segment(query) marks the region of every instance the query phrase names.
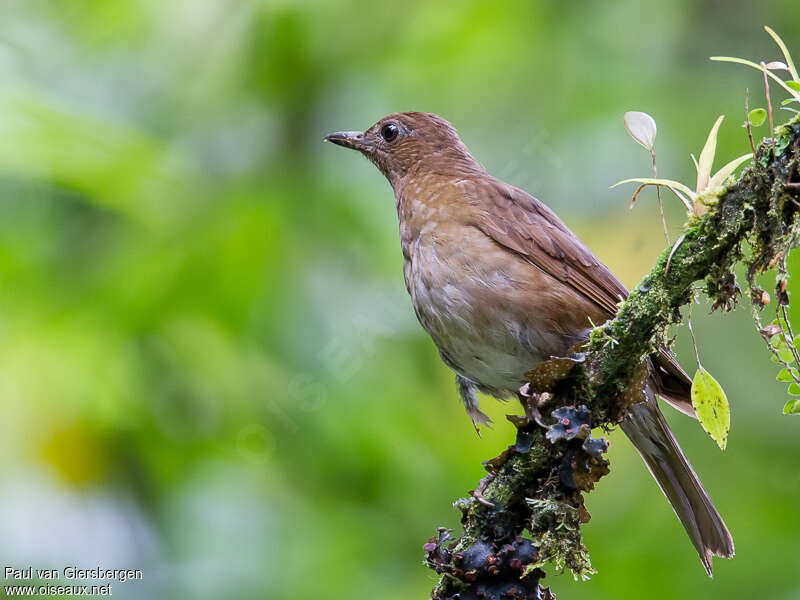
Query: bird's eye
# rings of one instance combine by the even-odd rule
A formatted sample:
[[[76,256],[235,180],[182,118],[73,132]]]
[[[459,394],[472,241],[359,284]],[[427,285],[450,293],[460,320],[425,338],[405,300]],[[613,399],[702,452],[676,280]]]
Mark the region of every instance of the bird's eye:
[[[390,123],[383,126],[380,132],[381,136],[385,141],[390,142],[394,141],[398,137],[399,133],[399,129],[397,125],[393,123]]]

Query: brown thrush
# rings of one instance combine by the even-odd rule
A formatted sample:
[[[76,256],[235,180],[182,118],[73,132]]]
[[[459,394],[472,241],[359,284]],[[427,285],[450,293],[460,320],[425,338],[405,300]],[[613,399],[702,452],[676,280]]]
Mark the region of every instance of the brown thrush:
[[[522,190],[492,177],[472,156],[448,121],[434,114],[411,112],[388,115],[364,132],[349,131],[330,134],[324,140],[361,152],[377,166],[393,187],[399,221],[405,280],[418,320],[434,341],[444,362],[455,372],[459,393],[475,426],[490,422],[479,409],[478,390],[502,399],[514,395],[525,381],[524,373],[552,356],[561,356],[576,343],[587,338],[592,323],[602,323],[615,315],[618,302],[629,294],[622,284],[548,207]],[[685,414],[695,417],[690,398],[690,379],[666,349],[652,356],[646,401],[632,406],[621,426],[639,452],[688,533],[708,574],[712,574],[712,555],[730,557],[735,553],[732,537],[674,437],[658,407],[655,394]]]

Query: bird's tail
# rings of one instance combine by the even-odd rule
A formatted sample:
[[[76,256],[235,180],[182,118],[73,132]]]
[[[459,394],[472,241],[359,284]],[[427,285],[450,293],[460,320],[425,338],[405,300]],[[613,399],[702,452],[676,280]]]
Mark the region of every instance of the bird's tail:
[[[685,456],[659,409],[652,388],[649,384],[646,389],[647,400],[631,407],[628,415],[620,426],[640,453],[648,468],[669,501],[699,554],[708,575],[712,577],[712,555],[730,558],[735,554],[733,540],[724,522]]]

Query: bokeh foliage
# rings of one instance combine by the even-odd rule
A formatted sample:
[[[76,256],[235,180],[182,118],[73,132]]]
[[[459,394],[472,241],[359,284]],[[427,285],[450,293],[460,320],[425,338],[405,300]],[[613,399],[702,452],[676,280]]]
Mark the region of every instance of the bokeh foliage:
[[[629,286],[649,269],[663,243],[653,195],[643,194],[634,212],[628,212],[628,190],[607,188],[619,179],[648,173],[648,158],[629,140],[620,120],[625,110],[646,110],[658,119],[659,171],[686,182],[694,177],[686,153],[700,147],[717,114],[730,115],[719,134],[719,164],[746,151],[743,98],[747,86],[754,107],[761,89],[757,72],[706,61],[713,54],[779,59],[760,25],[770,24],[800,53],[795,1],[747,2],[598,3],[506,2],[401,3],[149,0],[79,1],[11,0],[0,5],[0,448],[4,460],[0,496],[0,556],[5,564],[62,567],[68,565],[144,568],[145,580],[114,590],[122,598],[424,598],[433,581],[421,564],[422,544],[438,525],[457,525],[450,503],[478,481],[481,460],[496,454],[511,437],[502,415],[516,408],[483,400],[499,427],[478,439],[457,400],[452,377],[415,321],[403,284],[393,202],[389,187],[367,161],[319,142],[330,130],[363,128],[393,110],[428,110],[447,116],[490,171],[550,203]],[[692,421],[669,414],[686,451],[735,534],[736,560],[716,562],[716,580],[708,582],[681,527],[624,436],[612,435],[612,473],[588,499],[593,519],[584,531],[598,574],[590,583],[552,582],[568,598],[703,597],[800,597],[800,479],[797,474],[798,420],[780,414],[785,392],[745,310],[723,317],[694,310],[702,362],[726,388],[733,411],[728,450],[722,454]],[[688,367],[694,360],[683,332],[676,346]],[[669,207],[674,236],[682,209]]]

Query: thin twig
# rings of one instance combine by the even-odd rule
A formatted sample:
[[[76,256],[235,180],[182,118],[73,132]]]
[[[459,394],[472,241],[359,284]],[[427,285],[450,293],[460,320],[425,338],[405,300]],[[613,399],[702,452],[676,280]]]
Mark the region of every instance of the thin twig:
[[[771,343],[771,338],[777,335],[783,336],[784,330],[780,324],[778,326],[780,329],[780,333],[770,334],[764,331],[763,325],[761,322],[756,303],[752,301],[751,306],[751,312],[757,329],[760,335],[767,345],[768,349],[778,362],[787,370],[798,385],[800,385],[800,379],[793,374],[797,371],[796,366],[782,358],[778,349]]]
[[[762,61],[761,64],[763,70],[764,76],[765,94],[766,96],[767,108],[769,119],[771,142],[772,148],[774,153],[775,137],[774,132],[773,115],[769,87],[766,64]]]
[[[749,116],[750,112],[749,107],[749,88],[746,89],[745,104],[745,121],[746,129],[748,136],[753,156],[754,163],[757,159],[756,156],[757,155],[753,137],[751,129],[751,125]]]
[[[668,274],[671,262],[674,255],[678,248],[684,240],[686,236],[685,234],[682,234],[676,241],[672,248],[667,260],[665,267],[664,276]]]
[[[788,331],[787,347],[788,346],[794,358],[796,364],[800,366],[800,355],[795,345],[795,339],[786,308],[786,306],[779,303],[778,308],[783,320],[786,324],[786,328]]]
[[[667,223],[665,217],[661,193],[660,186],[656,186],[658,203],[662,224],[667,245],[669,246],[671,242],[669,237]],[[658,178],[656,158],[654,147],[650,147],[650,152],[652,160],[652,166],[654,179]]]
[[[781,315],[788,331],[789,337],[786,341],[793,356],[796,364],[800,368],[800,354],[795,344],[795,336],[787,313],[786,305],[781,302],[780,296],[777,300],[777,310]],[[778,264],[778,268],[780,280],[785,284],[788,278],[788,267],[787,263],[789,251],[795,240],[796,235],[792,235],[788,241],[789,247],[783,252]],[[780,290],[785,293],[784,289]]]
[[[632,210],[638,198],[639,193],[648,185],[647,183],[643,183],[638,186],[634,192],[632,196],[631,201],[629,208]]]
[[[776,361],[784,367],[794,381],[800,386],[800,354],[795,346],[795,340],[794,333],[788,318],[788,312],[778,299],[776,310],[776,320],[779,331],[774,333],[766,330],[762,325],[755,301],[751,303],[751,309],[755,323],[760,334]],[[788,277],[787,259],[789,251],[796,245],[798,233],[794,231],[787,241],[785,249],[778,254],[776,262],[769,265],[771,267],[777,264],[779,277],[784,280]],[[789,347],[793,361],[785,360],[776,346],[771,341],[774,336],[778,336]]]
[[[690,333],[698,367],[698,368],[702,368],[702,366],[699,357],[699,353],[695,336],[692,323],[692,310],[695,299],[694,293],[693,292],[689,305],[687,324]]]

